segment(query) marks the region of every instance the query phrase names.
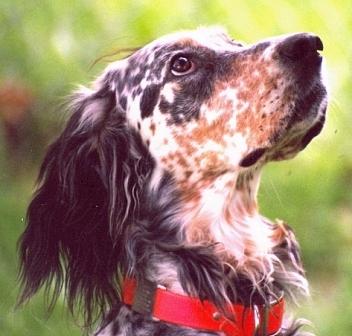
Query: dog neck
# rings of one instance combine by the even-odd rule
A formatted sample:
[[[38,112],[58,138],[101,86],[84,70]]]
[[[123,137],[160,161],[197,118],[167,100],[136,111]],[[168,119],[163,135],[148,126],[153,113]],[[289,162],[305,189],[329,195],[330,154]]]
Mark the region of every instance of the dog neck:
[[[245,287],[240,299],[251,300],[252,294],[256,291],[263,299],[270,293],[277,296],[277,289],[282,289],[293,298],[298,292],[306,295],[308,291],[307,283],[300,263],[298,245],[291,229],[280,221],[274,223],[259,214],[256,198],[260,180],[260,169],[248,169],[241,173],[227,172],[198,179],[192,177],[181,182],[172,177],[167,188],[175,189],[177,198],[172,201],[171,208],[176,209],[169,214],[167,218],[173,218],[174,225],[180,225],[180,236],[175,248],[185,249],[178,258],[185,258],[184,262],[194,266],[203,258],[211,258],[220,262],[218,271],[223,270],[224,281],[223,286],[229,280],[238,292]],[[178,262],[173,259],[174,252],[164,254],[164,246],[161,251],[152,253],[146,269],[147,278],[151,281],[164,286],[175,293],[184,294],[184,289],[180,281]],[[190,262],[187,258],[194,258],[194,253],[188,253],[187,248],[191,251],[201,250],[201,256]],[[163,203],[167,197],[158,197],[153,204]]]
[[[260,179],[260,169],[238,173],[226,173],[219,176],[213,177],[194,183],[185,183],[181,186],[183,203],[183,209],[181,213],[188,243],[205,244],[215,243],[220,257],[233,266],[247,268],[250,264],[267,257],[271,250],[273,243],[271,239],[272,229],[258,212],[256,197]]]

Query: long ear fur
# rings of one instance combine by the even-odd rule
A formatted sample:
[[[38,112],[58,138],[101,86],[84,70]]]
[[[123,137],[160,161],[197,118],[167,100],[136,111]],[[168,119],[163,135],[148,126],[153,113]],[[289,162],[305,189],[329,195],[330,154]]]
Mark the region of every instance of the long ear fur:
[[[69,306],[72,312],[77,309],[82,311],[87,326],[119,300],[119,282],[116,275],[123,270],[129,262],[124,259],[124,238],[125,229],[138,209],[138,198],[143,184],[141,180],[147,178],[151,168],[152,162],[140,140],[132,129],[127,126],[124,113],[117,108],[115,93],[104,87],[95,92],[87,91],[76,95],[72,107],[73,113],[65,129],[58,139],[50,146],[40,170],[38,188],[27,212],[27,227],[19,242],[21,263],[20,275],[22,283],[22,293],[19,299],[20,304],[26,301],[44,285],[49,310],[53,307],[61,291],[64,287]],[[127,190],[133,190],[133,194],[129,194]]]

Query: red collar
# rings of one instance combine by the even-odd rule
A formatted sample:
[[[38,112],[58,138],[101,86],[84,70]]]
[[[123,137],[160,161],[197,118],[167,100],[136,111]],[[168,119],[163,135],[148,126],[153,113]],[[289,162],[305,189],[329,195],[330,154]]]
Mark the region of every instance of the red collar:
[[[128,305],[132,306],[133,310],[161,321],[191,328],[213,332],[222,332],[227,336],[250,336],[254,335],[265,336],[274,335],[280,331],[282,323],[284,311],[284,301],[282,298],[274,302],[269,307],[261,306],[253,306],[249,307],[239,304],[233,304],[229,307],[234,313],[235,319],[234,321],[227,318],[218,312],[214,304],[209,301],[202,301],[196,298],[173,293],[157,286],[150,282],[145,280],[138,283],[133,279],[125,279],[123,286],[123,302]]]

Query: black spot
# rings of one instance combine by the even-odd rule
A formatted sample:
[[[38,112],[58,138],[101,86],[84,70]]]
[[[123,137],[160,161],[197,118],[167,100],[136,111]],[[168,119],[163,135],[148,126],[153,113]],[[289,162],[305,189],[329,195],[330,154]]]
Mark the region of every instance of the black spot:
[[[252,53],[258,53],[262,52],[270,46],[270,42],[263,42],[259,43],[255,45],[249,49],[248,50],[247,52],[251,54]]]
[[[161,112],[162,113],[166,113],[170,111],[171,107],[172,107],[170,103],[166,101],[164,97],[162,96],[160,100],[159,107],[159,108]]]
[[[202,66],[196,73],[189,76],[185,76],[181,78],[174,79],[172,80],[178,83],[179,87],[172,103],[169,103],[164,100],[160,101],[160,109],[162,113],[170,113],[171,121],[176,124],[189,121],[198,118],[202,104],[206,100],[212,95],[215,75],[213,70],[209,70]]]
[[[240,161],[239,165],[242,167],[248,167],[253,165],[254,164],[262,157],[266,150],[266,148],[260,148],[251,152]]]
[[[125,86],[125,84],[124,80],[120,79],[117,81],[117,88],[118,92],[122,92]]]
[[[126,111],[127,101],[127,100],[126,96],[123,96],[119,98],[119,103],[123,110]]]
[[[113,335],[117,334],[120,330],[120,327],[119,322],[117,319],[113,321],[112,325],[112,329]]]
[[[160,91],[160,85],[151,85],[145,89],[141,99],[140,106],[141,113],[141,117],[144,118],[149,117],[152,113],[158,100]]]
[[[131,95],[133,99],[137,96],[140,96],[142,93],[142,88],[139,86],[135,87],[134,87],[131,92]]]
[[[132,86],[136,86],[141,84],[140,83],[143,79],[145,75],[144,74],[143,72],[139,72],[136,76],[132,78]]]

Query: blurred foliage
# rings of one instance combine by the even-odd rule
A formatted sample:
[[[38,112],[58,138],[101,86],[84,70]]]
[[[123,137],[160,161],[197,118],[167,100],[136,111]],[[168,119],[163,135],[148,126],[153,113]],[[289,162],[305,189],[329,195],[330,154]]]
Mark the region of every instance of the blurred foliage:
[[[16,252],[16,240],[23,229],[25,212],[34,182],[39,160],[48,142],[56,135],[66,116],[59,108],[61,103],[77,84],[90,82],[105,65],[103,61],[91,68],[94,60],[119,48],[140,46],[161,35],[175,30],[213,24],[225,26],[234,38],[251,43],[269,36],[299,31],[313,31],[324,40],[325,72],[329,83],[330,99],[328,122],[322,134],[297,158],[289,162],[270,164],[265,170],[259,196],[263,213],[272,218],[283,218],[294,227],[301,245],[305,263],[312,286],[312,299],[301,307],[301,314],[313,321],[317,335],[350,335],[352,328],[352,250],[352,147],[351,143],[352,125],[352,94],[352,45],[350,41],[352,30],[352,1],[331,0],[241,1],[180,0],[173,2],[168,1],[114,0],[39,1],[3,0],[0,4],[0,81],[12,80],[28,87],[35,99],[30,107],[30,133],[25,136],[26,151],[10,165],[11,153],[6,153],[3,140],[0,147],[0,334],[8,335],[80,335],[79,329],[68,315],[61,300],[51,317],[46,321],[42,298],[38,296],[25,308],[13,310],[18,288],[16,282],[17,261]],[[4,139],[4,131],[0,130],[0,139]]]

